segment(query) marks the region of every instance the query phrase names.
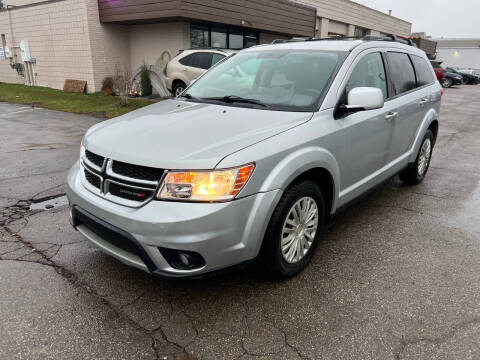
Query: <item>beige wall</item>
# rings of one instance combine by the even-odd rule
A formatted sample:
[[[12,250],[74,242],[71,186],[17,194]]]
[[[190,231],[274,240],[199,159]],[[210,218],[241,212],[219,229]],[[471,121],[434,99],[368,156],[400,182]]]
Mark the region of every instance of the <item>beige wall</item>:
[[[18,47],[21,40],[28,40],[31,56],[37,60],[34,69],[37,85],[58,88],[62,88],[66,78],[86,80],[90,86],[93,82],[93,74],[91,66],[91,57],[87,29],[84,25],[86,21],[85,5],[83,1],[66,0],[48,3],[35,6],[28,6],[0,12],[0,34],[5,34],[7,43],[13,49],[17,56],[16,61],[22,63],[20,52]],[[11,82],[23,82],[23,78],[16,75],[15,71],[11,69],[9,60],[1,60],[0,65],[0,81]]]
[[[130,49],[129,30],[127,25],[105,24],[100,23],[99,18],[98,4],[97,0],[83,0],[86,4],[87,24],[89,41],[91,52],[91,65],[93,73],[93,83],[91,87],[92,91],[100,91],[104,78],[113,75],[115,70],[115,63],[128,69],[130,68]]]
[[[104,77],[113,75],[115,62],[130,69],[130,61],[129,34],[127,26],[108,24],[101,24],[99,20],[97,0],[62,0],[30,5],[40,1],[30,0],[10,0],[7,4],[16,5],[27,5],[18,8],[0,12],[0,34],[5,34],[8,47],[13,47],[17,56],[15,61],[23,64],[18,47],[21,40],[28,40],[31,56],[37,59],[33,66],[37,85],[62,89],[65,79],[87,80],[87,92],[100,91]],[[24,78],[17,75],[16,71],[10,68],[10,60],[2,60],[0,64],[0,81],[19,83],[25,83]]]
[[[129,25],[130,52],[130,63],[133,72],[145,62],[150,65],[158,64],[161,60],[162,52],[167,51],[171,58],[175,57],[181,49],[185,49],[190,47],[189,23],[175,22],[173,23],[161,23],[155,24]]]
[[[390,33],[402,36],[409,36],[411,33],[411,23],[370,8],[354,2],[346,0],[295,0],[298,2],[317,7],[317,17],[326,18],[344,24],[350,24],[383,33]]]

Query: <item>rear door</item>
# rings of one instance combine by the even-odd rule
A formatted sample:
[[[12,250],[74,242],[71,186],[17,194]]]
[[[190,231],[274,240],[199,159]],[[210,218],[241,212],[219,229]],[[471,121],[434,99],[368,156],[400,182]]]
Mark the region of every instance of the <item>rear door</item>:
[[[395,110],[394,111],[395,116],[391,120],[393,125],[394,131],[389,151],[389,162],[395,161],[407,153],[414,140],[414,135],[419,126],[424,114],[425,107],[431,99],[428,94],[429,91],[417,89],[417,81],[415,71],[409,55],[405,52],[401,52],[397,51],[388,51],[386,55],[389,71],[389,76],[393,85],[394,96],[390,101]]]

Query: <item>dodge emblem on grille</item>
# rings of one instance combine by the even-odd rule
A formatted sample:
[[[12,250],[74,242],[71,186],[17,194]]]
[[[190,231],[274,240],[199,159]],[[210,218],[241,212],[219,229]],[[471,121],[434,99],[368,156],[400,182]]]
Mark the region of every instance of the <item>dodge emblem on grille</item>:
[[[141,193],[135,192],[120,188],[118,191],[125,194],[135,196],[140,198],[144,198],[146,195],[145,193]]]

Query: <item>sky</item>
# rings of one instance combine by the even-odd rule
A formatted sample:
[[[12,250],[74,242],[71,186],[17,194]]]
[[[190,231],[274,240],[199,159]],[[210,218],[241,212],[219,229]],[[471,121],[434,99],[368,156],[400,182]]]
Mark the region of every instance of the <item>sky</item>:
[[[435,38],[443,37],[456,38],[480,38],[480,0],[352,0],[386,13],[392,9],[392,15],[408,21],[412,23],[412,32],[425,32]]]

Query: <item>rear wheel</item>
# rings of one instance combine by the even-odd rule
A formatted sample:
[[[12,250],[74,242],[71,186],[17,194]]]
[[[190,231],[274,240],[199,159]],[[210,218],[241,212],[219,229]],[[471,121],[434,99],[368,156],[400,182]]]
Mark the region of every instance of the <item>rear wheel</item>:
[[[295,275],[302,271],[310,261],[312,257],[324,227],[325,211],[325,202],[320,188],[311,181],[304,181],[295,185],[285,192],[274,212],[270,221],[263,245],[263,257],[271,274],[278,278],[287,278]]]
[[[186,84],[180,81],[177,81],[173,87],[172,91],[174,96],[177,97],[187,88]]]
[[[443,78],[441,81],[441,83],[444,88],[448,88],[452,86],[453,85],[453,81],[449,78]]]
[[[401,180],[405,183],[409,185],[415,185],[421,183],[424,179],[428,171],[431,159],[433,148],[433,134],[429,129],[424,138],[418,154],[415,163],[410,166],[405,170],[399,174]]]

